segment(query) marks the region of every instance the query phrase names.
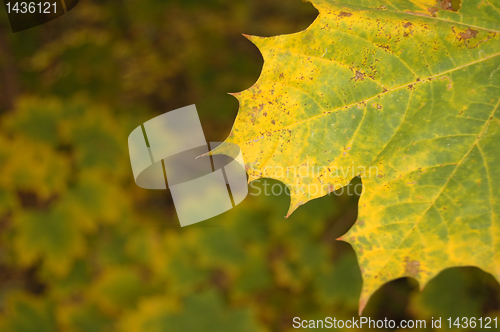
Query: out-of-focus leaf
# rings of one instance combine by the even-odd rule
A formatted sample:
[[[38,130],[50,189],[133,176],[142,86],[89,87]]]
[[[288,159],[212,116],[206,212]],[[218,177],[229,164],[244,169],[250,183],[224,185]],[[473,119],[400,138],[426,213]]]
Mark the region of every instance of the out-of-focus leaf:
[[[344,305],[349,308],[356,310],[357,308],[362,281],[355,254],[347,253],[341,257],[335,265],[329,268],[327,273],[318,275],[315,277],[316,295],[321,302],[329,305],[336,304]]]
[[[132,308],[141,296],[148,295],[151,287],[147,285],[147,281],[137,272],[132,269],[128,269],[116,267],[110,267],[103,273],[92,287],[90,291],[90,295],[104,312],[116,313],[128,308]]]
[[[45,266],[51,271],[59,275],[64,275],[68,273],[75,258],[82,256],[86,248],[84,238],[79,226],[72,217],[71,213],[62,207],[44,212],[39,211],[27,212],[16,216],[15,221],[17,229],[14,240],[17,256],[21,265],[26,266],[34,263],[41,258]]]
[[[55,318],[53,314],[51,305],[34,298],[17,294],[13,294],[5,301],[6,313],[0,317],[0,331],[17,332],[52,332],[57,330]]]
[[[59,308],[58,318],[65,330],[73,332],[102,332],[113,331],[113,320],[103,314],[95,305],[89,304],[84,304],[82,305],[65,306]]]
[[[2,177],[0,177],[0,186],[11,193],[19,192],[27,192],[32,193],[42,200],[48,200],[51,196],[63,194],[66,188],[66,183],[68,176],[68,160],[63,156],[57,154],[46,144],[24,138],[25,137],[8,138],[0,136],[0,166],[2,170]]]
[[[483,312],[485,303],[488,303],[488,299],[492,294],[487,292],[480,285],[493,285],[492,289],[498,293],[500,288],[492,276],[485,273],[476,268],[469,268],[454,268],[445,270],[429,283],[423,291],[415,296],[411,304],[411,308],[415,311],[418,317],[427,319],[432,316],[439,317],[452,317],[453,321],[459,317],[482,317],[481,312]]]
[[[205,292],[198,295],[192,295],[186,298],[182,304],[182,311],[178,311],[180,308],[174,308],[164,305],[163,308],[145,306],[141,316],[135,317],[133,327],[137,332],[146,331],[157,332],[164,331],[180,332],[189,331],[205,332],[218,331],[239,331],[243,332],[247,331],[252,332],[261,330],[260,324],[257,323],[252,312],[246,309],[240,309],[236,308],[230,309],[226,307],[220,297],[212,292]]]

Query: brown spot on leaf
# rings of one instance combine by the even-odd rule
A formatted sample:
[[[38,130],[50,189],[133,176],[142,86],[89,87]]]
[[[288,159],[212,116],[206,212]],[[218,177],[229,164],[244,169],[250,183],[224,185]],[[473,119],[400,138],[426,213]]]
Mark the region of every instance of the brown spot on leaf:
[[[346,12],[341,12],[339,16],[342,17],[348,17],[352,16],[352,13]]]
[[[410,22],[406,22],[403,26],[404,28],[408,28],[412,26],[413,24]]]
[[[454,11],[453,7],[452,6],[451,0],[442,0],[441,3],[441,9],[446,10]]]
[[[376,44],[377,46],[387,52],[392,52],[391,47],[389,45],[383,44]]]
[[[419,274],[420,270],[420,262],[416,260],[410,260],[409,257],[406,257],[404,263],[405,261],[405,274],[417,278]]]
[[[466,40],[472,38],[476,38],[478,31],[470,28],[469,28],[464,32],[459,34],[460,36],[460,40]]]
[[[360,80],[364,80],[365,75],[359,71],[357,69],[355,76],[351,79],[355,79],[356,81]]]

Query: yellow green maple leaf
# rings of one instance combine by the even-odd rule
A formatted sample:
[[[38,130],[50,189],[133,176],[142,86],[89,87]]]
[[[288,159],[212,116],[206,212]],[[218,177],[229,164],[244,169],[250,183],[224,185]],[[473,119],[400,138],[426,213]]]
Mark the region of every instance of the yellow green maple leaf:
[[[46,211],[28,211],[17,214],[14,218],[14,223],[16,226],[16,232],[13,241],[19,266],[29,266],[43,257],[44,266],[50,271],[59,276],[63,276],[68,274],[76,257],[80,257],[84,255],[86,248],[86,244],[81,229],[80,220],[64,205],[58,205],[53,209]]]
[[[348,184],[356,176],[361,176],[365,190],[360,198],[358,221],[343,238],[355,248],[362,272],[363,286],[360,302],[361,311],[373,292],[386,282],[404,276],[416,277],[421,287],[446,267],[475,265],[500,279],[500,158],[498,144],[500,137],[500,117],[498,111],[500,92],[500,1],[463,0],[460,9],[454,1],[414,0],[410,1],[378,0],[311,0],[320,13],[313,24],[303,32],[267,38],[248,37],[261,50],[264,60],[261,76],[252,87],[235,95],[240,104],[239,113],[227,141],[238,144],[242,149],[250,181],[263,177],[278,179],[289,187],[291,199],[288,215],[303,204]]]

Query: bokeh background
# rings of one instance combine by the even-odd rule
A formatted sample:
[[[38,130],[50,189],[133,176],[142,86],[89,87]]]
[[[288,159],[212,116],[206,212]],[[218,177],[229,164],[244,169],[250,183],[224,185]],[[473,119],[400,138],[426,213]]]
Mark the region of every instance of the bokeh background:
[[[287,195],[250,195],[243,203],[222,216],[180,229],[169,192],[144,190],[135,186],[128,157],[127,137],[131,130],[158,114],[196,103],[208,141],[223,141],[229,132],[238,109],[237,100],[226,93],[244,90],[257,81],[263,61],[258,51],[241,33],[264,36],[296,32],[306,28],[318,14],[311,4],[297,0],[107,0],[84,0],[65,16],[39,27],[12,34],[5,11],[0,8],[0,331],[32,332],[57,331],[97,332],[102,331],[292,331],[292,318],[356,317],[362,280],[355,254],[348,244],[336,241],[356,220],[358,196],[334,193],[300,207],[289,219],[284,218],[288,205]],[[372,297],[363,315],[376,319],[416,319],[500,316],[500,285],[489,275],[476,268],[455,268],[444,271],[421,292],[414,280],[405,278],[388,283]],[[253,185],[252,194],[264,189],[262,182]],[[279,193],[280,183],[268,181]],[[357,178],[351,186],[361,183]]]

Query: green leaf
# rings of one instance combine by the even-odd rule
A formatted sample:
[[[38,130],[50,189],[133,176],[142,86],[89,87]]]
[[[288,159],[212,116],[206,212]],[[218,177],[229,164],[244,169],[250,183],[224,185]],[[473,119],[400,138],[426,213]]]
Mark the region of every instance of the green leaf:
[[[320,274],[316,276],[315,281],[316,289],[317,291],[315,295],[322,303],[331,304],[344,304],[349,308],[356,309],[361,286],[361,281],[360,274],[355,255],[347,252],[338,260],[334,266],[330,268],[327,274]]]
[[[40,332],[52,332],[57,330],[55,318],[52,312],[52,306],[32,297],[17,294],[11,294],[8,298],[5,303],[7,310],[0,315],[0,331],[19,332],[31,332],[35,331]]]
[[[439,2],[433,0],[393,1],[389,0],[361,1],[312,0],[320,15],[309,28],[299,33],[267,38],[249,37],[259,48],[265,60],[260,78],[251,88],[235,95],[241,106],[228,141],[239,144],[243,152],[250,181],[263,177],[278,179],[290,188],[291,196],[289,215],[301,205],[348,184],[356,175],[362,178],[364,190],[360,200],[358,221],[342,239],[352,244],[358,256],[363,278],[361,310],[376,289],[388,281],[405,276],[415,277],[422,286],[446,267],[476,265],[500,279],[500,181],[498,143],[500,139],[500,118],[498,110],[500,93],[500,1],[464,0],[459,10],[444,10]]]
[[[60,312],[58,317],[60,318],[66,328],[66,330],[78,332],[89,332],[112,331],[112,320],[108,317],[104,316],[95,305],[89,304],[80,305],[62,306],[58,308]]]
[[[66,183],[68,176],[68,168],[69,164],[68,160],[54,152],[50,147],[43,143],[27,139],[23,137],[8,138],[0,137],[0,165],[3,175],[0,179],[0,187],[8,191],[12,194],[17,192],[36,193],[37,197],[43,201],[48,200],[52,197],[64,193],[66,188]]]
[[[261,331],[260,325],[256,322],[251,310],[238,308],[234,309],[227,308],[221,298],[213,292],[202,292],[204,293],[188,296],[182,303],[183,310],[179,312],[179,307],[168,300],[152,299],[143,303],[139,313],[128,317],[125,321],[125,328],[131,328],[135,331],[170,331],[174,332],[195,331],[199,332],[220,331]]]
[[[434,315],[440,317],[475,317],[481,317],[485,300],[491,297],[491,289],[495,289],[496,283],[493,278],[478,269],[469,267],[467,268],[458,268],[448,269],[442,272],[428,284],[424,291],[419,293],[414,297],[411,305],[412,311],[416,312],[418,317],[427,319]],[[483,286],[492,285],[490,292]]]
[[[77,220],[69,211],[62,206],[59,206],[49,211],[39,211],[27,212],[16,215],[15,222],[17,227],[14,239],[14,245],[20,266],[29,266],[41,258],[46,268],[55,274],[60,276],[64,276],[68,274],[75,258],[82,256],[86,248],[84,237],[80,230]]]
[[[91,296],[99,305],[103,311],[114,313],[124,309],[133,307],[140,297],[150,293],[151,285],[146,284],[147,280],[137,272],[130,268],[125,268],[111,267],[105,271],[95,283],[90,291]]]

